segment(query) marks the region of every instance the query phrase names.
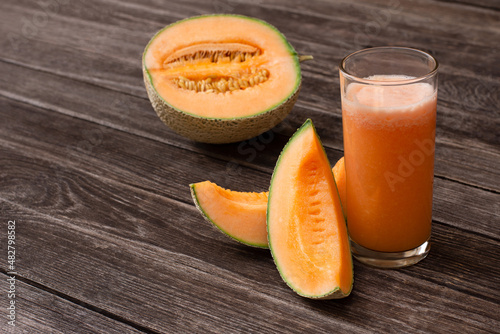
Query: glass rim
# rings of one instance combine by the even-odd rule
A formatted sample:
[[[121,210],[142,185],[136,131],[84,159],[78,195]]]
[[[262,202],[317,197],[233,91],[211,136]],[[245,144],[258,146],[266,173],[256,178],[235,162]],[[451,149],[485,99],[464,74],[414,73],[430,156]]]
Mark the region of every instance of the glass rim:
[[[429,78],[436,75],[438,70],[439,64],[436,58],[430,54],[424,51],[418,49],[406,47],[394,46],[382,46],[380,47],[374,47],[362,49],[349,54],[342,59],[339,64],[339,69],[342,74],[352,80],[362,83],[374,85],[386,86],[394,86],[410,84],[419,82]],[[415,54],[419,54],[424,56],[434,62],[434,66],[427,74],[417,77],[408,79],[398,80],[392,80],[384,81],[361,78],[355,75],[351,74],[345,69],[344,65],[349,58],[359,55],[360,53],[364,53],[372,51],[383,50],[390,50],[390,49],[410,52]]]

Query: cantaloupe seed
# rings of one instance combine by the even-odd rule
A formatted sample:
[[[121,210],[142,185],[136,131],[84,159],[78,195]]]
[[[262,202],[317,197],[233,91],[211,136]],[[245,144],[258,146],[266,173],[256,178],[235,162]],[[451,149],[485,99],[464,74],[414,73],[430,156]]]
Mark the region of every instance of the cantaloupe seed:
[[[216,93],[223,93],[246,89],[260,84],[268,80],[269,76],[269,71],[261,66],[249,66],[248,62],[253,58],[261,55],[261,50],[254,46],[241,43],[202,43],[182,48],[168,56],[163,63],[163,67],[167,70],[181,68],[185,68],[184,75],[171,79],[178,88],[197,92]],[[237,63],[242,65],[236,72],[223,76],[214,73],[201,78],[197,76],[189,79],[189,69],[197,65],[222,65],[231,63]]]
[[[260,84],[268,80],[269,71],[265,69],[260,69],[253,67],[248,71],[240,72],[224,77],[210,76],[204,79],[189,79],[183,76],[179,76],[178,78],[174,78],[173,81],[179,88],[197,92],[220,93],[231,92],[235,90],[243,90]]]

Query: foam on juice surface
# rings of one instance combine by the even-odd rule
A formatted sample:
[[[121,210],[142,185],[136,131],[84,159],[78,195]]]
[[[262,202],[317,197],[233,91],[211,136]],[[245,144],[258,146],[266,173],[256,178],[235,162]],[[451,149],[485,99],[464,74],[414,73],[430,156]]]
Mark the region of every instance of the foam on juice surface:
[[[384,82],[384,85],[372,85],[357,83],[351,83],[347,88],[345,96],[343,100],[343,108],[346,116],[355,118],[360,122],[365,124],[369,123],[380,126],[382,121],[387,126],[395,122],[399,123],[398,126],[405,126],[400,123],[417,122],[427,114],[434,111],[432,107],[435,103],[436,98],[436,94],[432,86],[427,83],[397,84],[404,80],[414,79],[414,77],[395,75],[375,75],[364,79]]]

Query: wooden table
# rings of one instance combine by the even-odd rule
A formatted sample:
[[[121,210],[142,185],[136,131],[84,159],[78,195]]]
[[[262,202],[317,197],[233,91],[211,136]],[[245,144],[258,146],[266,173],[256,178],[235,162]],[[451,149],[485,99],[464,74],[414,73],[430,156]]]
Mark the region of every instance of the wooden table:
[[[3,0],[0,5],[1,46],[0,53],[0,152],[1,254],[0,333],[454,333],[500,333],[500,42],[500,7],[498,1],[405,1],[401,0],[313,1],[220,0],[183,2],[92,0]],[[188,184],[208,179],[236,191],[266,191],[278,154],[293,132],[309,117],[315,122],[332,164],[343,155],[342,133],[337,65],[342,57],[355,50],[378,45],[403,45],[430,51],[440,62],[432,248],[427,260],[402,270],[377,270],[355,262],[355,285],[352,295],[343,300],[317,301],[298,297],[281,279],[268,250],[250,248],[230,240],[203,220],[191,200]],[[302,64],[303,84],[298,103],[284,122],[261,138],[223,146],[194,143],[175,134],[159,120],[148,101],[142,79],[141,57],[144,46],[158,29],[181,18],[212,12],[238,13],[264,19],[282,31],[300,54],[312,54],[315,60]],[[15,255],[9,259],[7,251],[9,231],[15,231]],[[8,324],[11,301],[15,301],[15,327]]]

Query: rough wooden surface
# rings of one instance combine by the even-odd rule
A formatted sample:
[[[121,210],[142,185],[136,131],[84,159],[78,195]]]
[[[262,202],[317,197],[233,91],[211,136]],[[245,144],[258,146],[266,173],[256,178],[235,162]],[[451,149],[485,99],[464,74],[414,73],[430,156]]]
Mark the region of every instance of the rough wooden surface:
[[[0,279],[7,280],[7,221],[16,219],[17,327],[7,325],[7,312],[1,312],[0,332],[15,333],[383,333],[499,333],[500,318],[500,62],[500,9],[496,1],[368,1],[229,0],[164,2],[156,1],[9,0],[0,2],[0,114],[0,238],[1,242]],[[311,301],[295,295],[281,280],[268,251],[246,247],[229,240],[202,220],[190,198],[188,184],[208,179],[238,191],[266,191],[278,153],[296,128],[307,118],[312,117],[332,162],[343,156],[337,64],[343,56],[355,50],[376,45],[405,45],[429,51],[440,60],[440,67],[432,249],[428,258],[413,267],[392,271],[372,269],[355,262],[355,284],[352,296],[340,301]],[[145,94],[140,64],[141,52],[152,35],[165,25],[185,17],[212,12],[237,13],[261,18],[281,29],[300,54],[312,54],[316,60],[302,64],[303,84],[298,103],[284,122],[261,138],[228,145],[195,144],[166,129],[154,112]],[[9,300],[2,288],[0,307],[5,311]]]

